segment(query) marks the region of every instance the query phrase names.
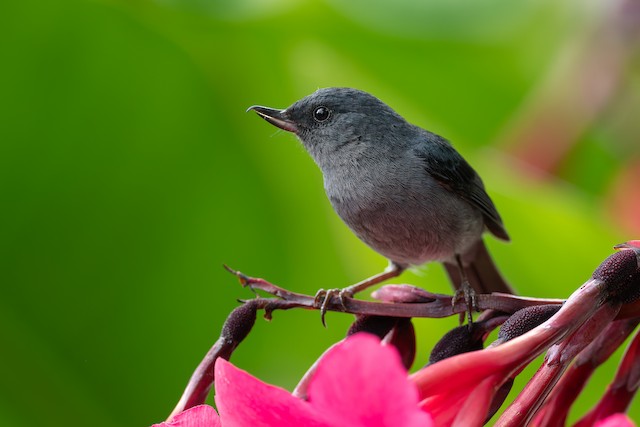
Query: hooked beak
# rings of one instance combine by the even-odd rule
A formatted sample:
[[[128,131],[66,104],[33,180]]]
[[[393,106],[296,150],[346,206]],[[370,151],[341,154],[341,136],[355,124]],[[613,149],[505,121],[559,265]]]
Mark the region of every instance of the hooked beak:
[[[271,124],[279,128],[289,132],[296,133],[298,129],[294,122],[287,118],[286,114],[286,110],[279,110],[271,108],[260,106],[251,106],[246,110],[247,112],[253,110],[261,117]]]

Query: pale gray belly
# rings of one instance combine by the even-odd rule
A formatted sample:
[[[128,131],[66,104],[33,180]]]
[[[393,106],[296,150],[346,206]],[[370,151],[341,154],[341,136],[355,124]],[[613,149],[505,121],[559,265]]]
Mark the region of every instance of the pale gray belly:
[[[432,187],[419,186],[419,191],[413,191],[405,187],[400,187],[405,193],[385,191],[379,188],[366,192],[363,188],[347,197],[334,197],[328,192],[332,204],[337,213],[358,237],[373,249],[387,258],[402,265],[419,265],[429,261],[441,261],[452,260],[455,255],[465,253],[468,248],[479,239],[484,229],[484,222],[480,211],[432,181]]]

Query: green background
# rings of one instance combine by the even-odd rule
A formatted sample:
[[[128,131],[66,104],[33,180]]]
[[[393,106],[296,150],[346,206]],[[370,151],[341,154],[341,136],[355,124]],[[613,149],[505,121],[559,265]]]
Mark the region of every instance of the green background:
[[[579,2],[489,0],[480,2],[403,0],[389,3],[274,0],[43,1],[23,0],[0,2],[0,335],[0,426],[72,425],[143,426],[162,421],[175,405],[193,369],[217,337],[227,313],[251,293],[221,268],[223,263],[296,291],[313,294],[320,287],[341,287],[380,271],[387,262],[358,241],[333,213],[325,197],[319,171],[292,135],[276,130],[245,109],[254,104],[283,107],[323,86],[352,86],[374,93],[411,121],[449,138],[482,176],[512,236],[511,245],[485,239],[506,276],[524,295],[564,298],[580,285],[616,243],[636,237],[620,226],[606,203],[611,178],[637,152],[621,148],[604,122],[594,117],[553,176],[537,180],[509,155],[509,145],[502,136],[553,66],[566,58],[562,50],[596,25],[601,12]],[[351,316],[328,314],[328,329],[322,328],[317,312],[275,312],[273,322],[258,321],[253,332],[234,354],[233,362],[263,380],[290,388],[321,352],[343,336]],[[418,366],[424,363],[434,342],[456,323],[456,319],[416,321],[419,345]],[[420,285],[436,292],[449,292],[440,265],[430,265],[394,281]],[[619,354],[595,377],[571,416],[575,419],[595,402],[614,373]],[[640,87],[638,69],[630,66],[626,73],[631,89]],[[630,412],[640,420],[637,403]]]

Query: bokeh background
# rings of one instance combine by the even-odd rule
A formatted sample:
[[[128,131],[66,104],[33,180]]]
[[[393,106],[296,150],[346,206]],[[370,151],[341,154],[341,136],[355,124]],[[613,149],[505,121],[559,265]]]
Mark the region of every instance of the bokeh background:
[[[580,285],[617,242],[640,237],[640,65],[638,54],[640,11],[635,1],[481,0],[399,0],[384,2],[325,0],[47,0],[0,1],[0,426],[144,426],[164,419],[177,401],[190,374],[217,336],[228,311],[252,294],[221,268],[223,263],[297,291],[313,294],[320,287],[341,287],[380,271],[387,262],[355,239],[334,214],[323,194],[321,174],[295,139],[244,110],[253,104],[283,107],[323,86],[352,86],[374,93],[411,121],[449,138],[483,177],[511,235],[511,245],[485,239],[502,270],[523,295],[563,298]],[[320,352],[342,337],[351,317],[329,313],[325,330],[314,311],[275,312],[273,322],[259,321],[232,361],[262,379],[291,389]],[[618,352],[593,380],[572,413],[573,420],[594,403],[612,377],[620,356]],[[417,321],[420,366],[434,342],[456,323],[456,319]],[[440,266],[432,265],[405,274],[398,280],[446,293],[449,289]],[[631,414],[640,420],[637,402]]]

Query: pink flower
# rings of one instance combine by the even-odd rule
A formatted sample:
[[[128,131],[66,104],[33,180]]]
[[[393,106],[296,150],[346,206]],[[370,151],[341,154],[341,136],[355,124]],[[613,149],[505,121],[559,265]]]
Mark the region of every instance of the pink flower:
[[[598,282],[593,281],[584,285],[569,298],[560,311],[545,322],[525,334],[500,345],[479,351],[469,352],[445,359],[429,366],[413,374],[411,378],[418,388],[420,396],[420,406],[432,415],[437,425],[481,426],[491,409],[494,398],[500,394],[501,388],[511,380],[527,365],[539,355],[561,339],[568,336],[589,319],[590,321],[614,317],[616,312],[609,306],[602,307],[598,302],[600,293]],[[501,426],[526,425],[531,414],[529,408],[536,408],[535,403],[524,408],[511,405],[517,412],[503,417],[496,424]],[[524,397],[539,397],[541,393],[528,393]],[[543,380],[543,385],[549,384]]]
[[[158,424],[155,424],[151,427],[219,427],[222,425],[219,417],[214,408],[207,405],[200,405],[191,408],[175,416],[172,420]]]
[[[635,427],[635,425],[625,414],[619,413],[610,416],[603,420],[595,424],[594,427]]]
[[[410,321],[365,314],[359,317],[348,334],[358,330],[373,330],[386,341],[399,346],[386,346],[372,335],[358,333],[331,347],[309,370],[293,393],[264,383],[225,361],[251,328],[261,306],[270,316],[269,305],[274,301],[255,298],[233,311],[223,326],[221,335],[193,375],[169,422],[157,427],[309,426],[314,427],[353,426],[372,427],[399,426],[482,426],[489,420],[503,403],[515,379],[537,356],[546,353],[544,362],[522,391],[493,425],[497,427],[517,427],[525,425],[564,426],[569,408],[595,368],[610,356],[636,328],[640,297],[640,241],[631,241],[615,247],[621,251],[608,257],[594,272],[591,278],[561,304],[553,301],[505,312],[486,311],[472,327],[461,327],[444,336],[431,356],[429,365],[408,377],[405,366],[411,366],[415,349],[415,338]],[[614,380],[599,403],[573,427],[633,427],[631,421],[623,414],[640,386],[640,335],[636,335],[629,346]],[[488,332],[502,323],[498,339],[485,349],[477,349],[475,340],[485,340]],[[212,407],[202,405],[214,381],[219,416]],[[396,298],[409,288],[395,286],[391,297]],[[281,296],[288,292],[269,284],[269,289]],[[284,301],[286,308],[302,304],[297,301]],[[293,299],[307,297],[295,294]],[[404,365],[399,353],[404,353]]]
[[[416,388],[409,380],[398,353],[393,347],[381,345],[379,340],[371,335],[360,333],[352,336],[329,350],[320,361],[308,387],[307,400],[299,399],[284,389],[267,384],[222,359],[217,360],[215,368],[215,399],[220,415],[219,419],[213,408],[201,405],[179,414],[170,422],[159,424],[158,427],[201,427],[288,426],[331,427],[345,426],[380,427],[393,426],[414,427],[427,427],[434,426],[430,416],[418,407],[418,394]]]

